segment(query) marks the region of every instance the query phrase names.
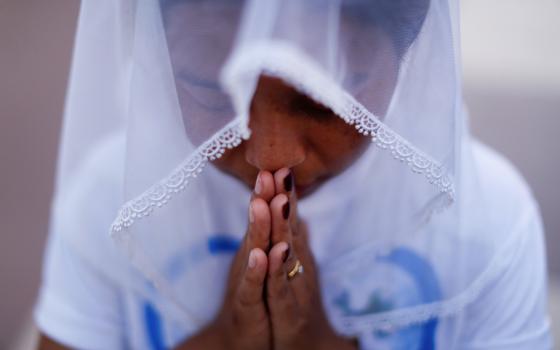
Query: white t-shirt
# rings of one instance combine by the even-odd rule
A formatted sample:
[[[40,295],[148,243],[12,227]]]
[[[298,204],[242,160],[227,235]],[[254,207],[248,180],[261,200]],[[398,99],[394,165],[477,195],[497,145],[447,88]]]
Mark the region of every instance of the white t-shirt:
[[[542,228],[538,209],[522,179],[506,161],[489,149],[475,142],[473,148],[474,164],[484,197],[494,203],[495,219],[488,231],[497,230],[501,227],[514,227],[515,232],[503,234],[512,241],[505,244],[512,259],[481,291],[474,301],[461,311],[452,315],[433,319],[401,329],[371,332],[360,337],[361,347],[380,349],[550,349],[552,345],[546,307],[546,278]],[[154,290],[152,294],[140,294],[126,287],[97,266],[91,256],[121,264],[126,264],[113,245],[106,231],[101,231],[90,246],[89,258],[84,257],[67,238],[53,231],[49,238],[44,268],[43,283],[35,313],[36,322],[43,333],[62,344],[77,349],[166,349],[180,343],[187,335],[181,325],[167,317],[158,307],[161,296]],[[393,249],[379,264],[387,269],[398,269],[407,283],[388,298],[374,294],[366,295],[371,301],[360,310],[356,310],[350,301],[353,290],[341,295],[334,301],[335,307],[350,315],[383,305],[424,302],[439,298],[438,271],[412,250],[404,246]],[[110,222],[118,204],[111,200],[111,174],[101,174],[95,177],[90,176],[91,186],[83,185],[84,192],[77,196],[86,198],[90,195],[98,202],[107,197],[102,206],[97,205],[92,221]],[[210,259],[227,266],[237,247],[240,237],[217,231],[197,248]],[[97,162],[110,163],[106,153],[97,156],[92,166]],[[99,182],[108,184],[105,191],[100,190]]]

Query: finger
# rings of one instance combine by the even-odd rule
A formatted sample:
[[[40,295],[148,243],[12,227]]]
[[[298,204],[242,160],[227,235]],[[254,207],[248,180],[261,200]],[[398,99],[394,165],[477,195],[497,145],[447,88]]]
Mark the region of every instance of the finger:
[[[274,182],[277,195],[278,194],[283,193],[287,195],[290,201],[290,207],[292,215],[290,217],[290,223],[294,232],[297,225],[297,197],[295,189],[295,179],[292,171],[288,168],[282,168],[274,173]]]
[[[285,194],[277,194],[272,200],[270,204],[271,226],[271,244],[274,245],[282,241],[286,241],[290,245],[292,240],[290,221],[289,223],[291,212],[291,204],[288,198]]]
[[[237,319],[242,322],[248,322],[262,319],[265,312],[263,300],[263,294],[265,279],[268,269],[268,259],[263,250],[256,248],[250,251],[246,266],[244,275],[237,291],[237,297],[234,305]]]
[[[271,222],[271,216],[268,204],[261,198],[255,198],[251,200],[249,207],[249,228],[247,233],[245,242],[246,246],[246,251],[249,251],[255,248],[258,248],[264,251],[268,251],[270,244]]]
[[[269,203],[275,195],[275,187],[273,175],[268,171],[259,171],[255,183],[254,189],[252,194],[252,198],[260,198]]]
[[[290,282],[295,296],[298,301],[298,305],[308,308],[312,308],[317,305],[316,302],[321,298],[318,298],[320,288],[319,287],[320,284],[318,272],[312,251],[310,248],[307,226],[304,221],[300,220],[298,223],[298,235],[293,235],[292,250],[292,254],[298,257],[302,265],[304,270],[302,275],[295,276]],[[294,265],[289,260],[287,264],[288,269]]]
[[[308,275],[314,274],[315,270],[315,264],[311,248],[310,247],[309,236],[307,226],[303,220],[299,220],[298,225],[297,234],[292,234],[292,249],[294,250],[294,254],[297,255],[306,270]]]
[[[268,259],[267,300],[273,323],[277,326],[283,327],[284,324],[288,324],[295,318],[297,310],[297,301],[287,278],[286,263],[289,256],[289,245],[285,242],[280,242],[272,247],[271,251],[269,252]]]

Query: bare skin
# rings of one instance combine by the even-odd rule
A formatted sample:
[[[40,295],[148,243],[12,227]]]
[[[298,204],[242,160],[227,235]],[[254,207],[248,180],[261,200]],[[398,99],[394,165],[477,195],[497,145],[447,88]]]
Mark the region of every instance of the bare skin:
[[[249,209],[249,227],[243,243],[235,258],[230,275],[226,299],[218,317],[208,326],[177,349],[246,349],[252,350],[271,349],[355,349],[355,343],[351,340],[339,337],[330,326],[322,307],[314,260],[308,245],[305,224],[299,220],[297,213],[297,196],[293,187],[293,177],[288,168],[283,168],[273,174],[267,171],[260,171]],[[295,265],[298,258],[305,267],[305,273],[296,275],[293,279],[288,279],[287,274]]]
[[[284,167],[290,168],[294,175],[296,191],[299,198],[307,197],[329,179],[339,174],[349,166],[363,153],[370,142],[368,138],[361,135],[353,127],[337,116],[329,109],[317,103],[276,78],[262,76],[252,101],[249,126],[252,131],[251,138],[234,149],[230,150],[213,163],[222,171],[240,180],[250,188],[254,183],[259,170],[275,171]]]

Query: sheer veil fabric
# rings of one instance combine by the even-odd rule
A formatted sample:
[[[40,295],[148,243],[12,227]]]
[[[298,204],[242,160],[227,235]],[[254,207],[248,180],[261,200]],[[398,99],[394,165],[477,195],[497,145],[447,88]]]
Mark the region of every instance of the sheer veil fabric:
[[[212,259],[199,257],[210,232],[223,232],[239,240],[245,234],[249,190],[217,170],[211,162],[250,137],[249,121],[251,100],[261,74],[279,78],[328,108],[373,141],[362,157],[348,169],[301,203],[301,216],[309,222],[312,247],[320,268],[323,300],[331,322],[340,333],[352,335],[371,330],[399,327],[455,313],[467,306],[507,259],[500,255],[505,244],[484,231],[485,203],[468,208],[481,218],[476,222],[463,222],[465,203],[472,199],[461,189],[476,187],[476,179],[466,179],[472,167],[461,92],[457,0],[211,0],[126,0],[82,2],[65,118],[52,227],[68,237],[78,250],[91,244],[94,235],[110,235],[125,254],[115,254],[115,259],[98,259],[86,248],[82,254],[114,279],[142,293],[155,293],[148,278],[162,295],[161,307],[193,330],[208,321],[219,306],[227,273],[227,257]],[[428,262],[438,279],[437,291],[420,303],[396,305],[358,313],[344,313],[340,307],[348,288],[363,290],[376,287],[387,294],[410,282],[402,273],[381,263],[398,253],[401,246]],[[121,176],[109,180],[115,183],[115,209],[113,225],[104,226],[70,217],[82,208],[73,194],[80,185],[80,176],[94,176],[87,170],[93,156],[105,146],[116,161],[106,164]],[[97,198],[80,199],[89,209]],[[358,294],[356,300],[368,299]]]

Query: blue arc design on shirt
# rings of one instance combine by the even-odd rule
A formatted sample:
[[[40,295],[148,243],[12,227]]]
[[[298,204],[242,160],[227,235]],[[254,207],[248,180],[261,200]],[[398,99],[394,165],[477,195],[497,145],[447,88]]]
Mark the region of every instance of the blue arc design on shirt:
[[[164,341],[164,339],[161,319],[157,310],[150,303],[146,301],[143,307],[143,313],[145,322],[147,338],[151,349],[156,350],[165,350],[166,348]]]
[[[399,266],[411,276],[417,285],[422,296],[422,302],[427,303],[434,302],[441,299],[441,293],[438,281],[435,272],[430,264],[412,251],[404,248],[397,248],[390,253],[384,260],[391,262]],[[435,349],[435,335],[438,323],[438,319],[432,319],[423,324],[422,329],[422,335],[419,343],[422,345],[418,349],[424,350]]]
[[[208,250],[212,255],[216,255],[222,253],[235,253],[238,249],[240,245],[240,240],[234,237],[227,235],[218,235],[208,238]]]
[[[162,350],[166,349],[163,330],[163,323],[160,315],[156,308],[149,302],[145,301],[143,305],[143,314],[145,325],[147,341],[152,350]],[[240,245],[240,240],[229,235],[223,234],[218,234],[209,238],[207,242],[207,247],[208,251],[211,255],[228,254],[232,254],[236,252]],[[180,263],[175,265],[182,266]]]
[[[382,262],[386,262],[397,266],[407,273],[414,281],[418,288],[421,298],[420,302],[424,303],[438,301],[442,296],[435,272],[430,264],[411,250],[402,247],[394,249],[389,255],[377,259]],[[162,320],[156,308],[146,301],[143,306],[143,314],[145,322],[147,339],[151,349],[156,350],[166,349],[163,330]],[[407,344],[416,344],[419,350],[428,350],[435,349],[435,335],[438,323],[438,319],[432,319],[417,327],[421,327],[419,340],[416,332],[409,333],[405,331],[398,335]],[[365,313],[384,311],[391,309],[392,301],[383,300],[373,293],[369,307],[359,310],[354,310],[349,306],[349,293],[344,293],[334,302],[349,315],[359,315]],[[236,252],[240,245],[240,239],[222,233],[209,238],[207,242],[207,248],[210,255],[231,254]],[[383,333],[377,335],[383,337]]]
[[[403,247],[399,247],[391,251],[388,255],[378,258],[378,261],[388,263],[398,267],[412,278],[418,288],[420,296],[417,304],[438,301],[441,297],[441,293],[438,281],[435,272],[429,263],[411,250]],[[408,327],[400,331],[395,334],[395,344],[398,348],[409,349],[430,350],[435,348],[435,335],[438,323],[438,319],[432,319],[422,324]],[[346,315],[357,316],[375,312],[390,311],[394,306],[394,301],[381,297],[375,290],[371,293],[368,305],[360,310],[352,309],[350,305],[350,294],[346,290],[333,301]],[[384,338],[389,337],[389,334],[379,331],[374,334],[379,338]]]

